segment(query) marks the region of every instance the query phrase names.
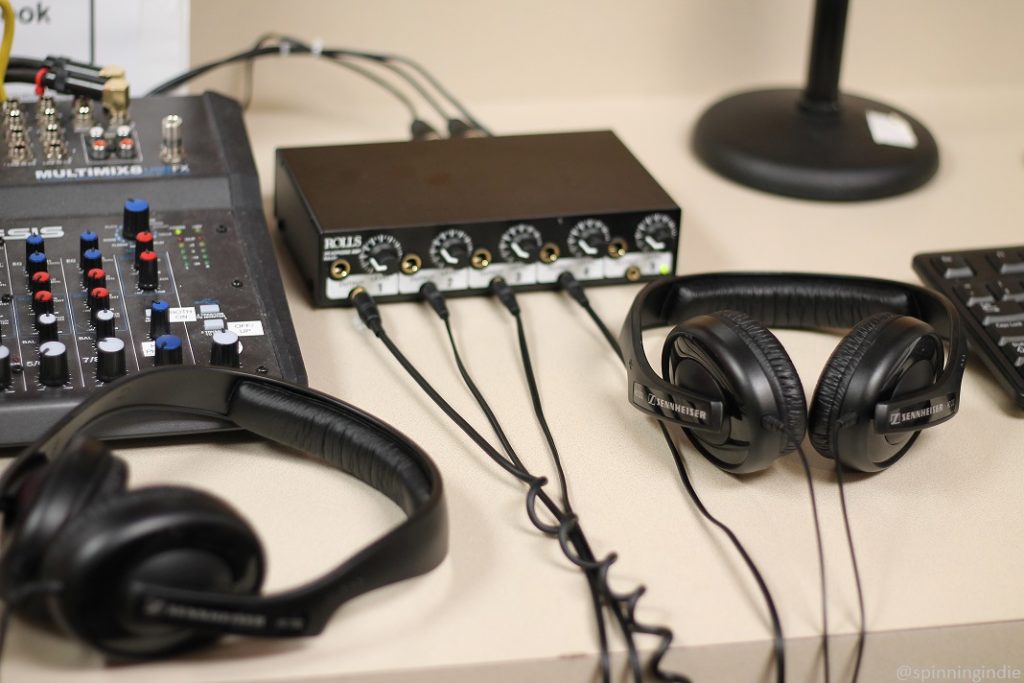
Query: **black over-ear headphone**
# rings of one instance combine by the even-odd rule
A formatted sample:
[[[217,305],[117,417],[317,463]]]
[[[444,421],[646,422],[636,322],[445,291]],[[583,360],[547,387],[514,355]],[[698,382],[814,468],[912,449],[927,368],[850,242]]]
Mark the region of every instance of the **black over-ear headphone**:
[[[448,546],[447,519],[439,472],[424,452],[397,431],[372,416],[327,395],[279,381],[224,369],[175,367],[148,370],[112,383],[67,415],[65,419],[22,453],[0,479],[4,528],[0,574],[0,596],[26,618],[57,625],[109,656],[134,658],[168,655],[212,642],[225,633],[264,636],[303,636],[321,633],[333,612],[344,602],[367,591],[430,571],[444,559]],[[408,519],[326,574],[300,587],[271,595],[259,595],[264,572],[263,550],[253,530],[230,505],[208,494],[184,487],[151,487],[125,492],[128,466],[98,442],[80,436],[89,424],[118,412],[154,410],[216,417],[275,442],[303,451],[379,490],[402,508]],[[27,600],[19,600],[36,585],[52,585],[53,592]]]
[[[629,399],[636,407],[662,420],[680,424],[698,450],[720,468],[740,473],[763,469],[780,455],[794,450],[808,429],[813,447],[825,457],[836,458],[847,468],[873,473],[888,467],[905,454],[922,429],[946,421],[958,411],[960,386],[967,358],[967,343],[957,311],[945,297],[921,287],[879,279],[806,274],[717,273],[662,279],[651,283],[637,295],[619,337],[629,381]],[[818,380],[808,416],[802,385],[790,358],[767,326],[784,328],[852,328],[835,349]],[[674,325],[663,347],[661,377],[648,364],[642,343],[643,330]],[[944,363],[942,337],[949,341],[948,357]]]

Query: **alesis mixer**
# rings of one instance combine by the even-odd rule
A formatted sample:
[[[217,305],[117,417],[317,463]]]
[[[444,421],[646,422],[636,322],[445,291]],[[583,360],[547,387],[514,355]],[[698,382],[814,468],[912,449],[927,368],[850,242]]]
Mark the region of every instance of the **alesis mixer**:
[[[133,102],[128,112],[111,115],[87,100],[41,98],[33,102],[6,101],[0,126],[0,447],[31,441],[98,386],[155,365],[220,365],[305,383],[305,373],[265,223],[258,182],[238,103],[210,93],[201,96],[143,98]],[[224,425],[209,418],[173,419],[154,415],[139,420],[105,422],[101,431],[105,436],[132,437],[221,429]]]

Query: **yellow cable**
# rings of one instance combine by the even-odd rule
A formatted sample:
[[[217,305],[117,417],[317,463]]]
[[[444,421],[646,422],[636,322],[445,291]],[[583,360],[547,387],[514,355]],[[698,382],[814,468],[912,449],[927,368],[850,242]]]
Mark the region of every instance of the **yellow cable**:
[[[2,43],[0,43],[0,102],[7,100],[4,84],[14,37],[15,23],[15,15],[10,0],[0,0],[0,11],[2,11],[3,25],[3,30]]]

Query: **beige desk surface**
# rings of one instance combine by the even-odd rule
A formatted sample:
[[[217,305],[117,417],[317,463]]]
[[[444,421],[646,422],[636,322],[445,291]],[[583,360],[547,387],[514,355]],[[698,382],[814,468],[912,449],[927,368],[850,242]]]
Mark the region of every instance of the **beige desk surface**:
[[[288,257],[282,253],[283,273],[311,384],[382,416],[423,444],[445,474],[452,530],[451,556],[430,575],[359,598],[340,610],[323,636],[298,642],[238,640],[196,655],[156,664],[105,668],[98,657],[68,642],[15,623],[2,664],[10,680],[278,681],[300,679],[350,681],[593,681],[597,642],[584,581],[526,521],[522,489],[508,480],[441,416],[346,309],[312,310]],[[783,199],[738,187],[705,171],[687,149],[688,132],[700,111],[715,95],[660,99],[553,101],[476,107],[481,118],[503,133],[613,128],[684,209],[679,272],[748,269],[842,272],[915,281],[909,262],[915,252],[1024,243],[1024,92],[986,88],[872,93],[895,100],[927,122],[941,144],[942,168],[932,183],[908,196],[868,203],[836,205]],[[870,640],[863,681],[896,681],[897,666],[1024,666],[1024,418],[974,359],[964,380],[961,415],[923,436],[910,454],[888,472],[853,479],[848,491],[871,632],[896,632]],[[581,311],[560,293],[521,296],[547,411],[566,464],[575,503],[597,552],[617,551],[616,586],[648,585],[640,617],[672,626],[677,636],[670,662],[699,680],[769,680],[769,630],[763,605],[748,574],[722,537],[704,525],[684,495],[658,430],[626,404],[621,370]],[[191,483],[225,496],[255,523],[269,551],[269,589],[284,587],[317,575],[399,518],[395,508],[361,485],[260,442],[231,437],[126,450],[134,484]],[[796,457],[785,458],[765,473],[740,478],[720,473],[684,444],[686,462],[707,505],[737,530],[765,572],[791,640],[791,680],[812,680],[819,628],[815,549],[805,483]],[[531,468],[547,472],[549,459],[532,419],[509,316],[488,300],[460,300],[452,304],[456,328],[470,365]],[[392,109],[296,107],[264,108],[247,118],[266,198],[272,191],[272,159],[275,146],[399,138],[405,123]],[[443,393],[478,424],[484,424],[458,380],[436,318],[420,304],[386,306],[386,328]],[[815,456],[812,464],[824,523],[833,631],[848,634],[855,630],[855,600],[830,463]],[[838,337],[823,333],[779,332],[810,392]],[[616,330],[638,286],[595,289],[590,296],[599,312]],[[835,666],[848,659],[852,637],[839,638]],[[1014,621],[1018,624],[928,630]],[[662,341],[651,334],[650,351],[656,354]]]

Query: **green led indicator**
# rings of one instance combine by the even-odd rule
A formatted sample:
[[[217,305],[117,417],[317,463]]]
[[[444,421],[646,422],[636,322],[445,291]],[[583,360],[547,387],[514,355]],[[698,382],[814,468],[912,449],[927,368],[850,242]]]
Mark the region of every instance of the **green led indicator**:
[[[670,273],[670,267],[667,265],[664,265],[660,266],[659,271],[661,275],[669,275]]]

